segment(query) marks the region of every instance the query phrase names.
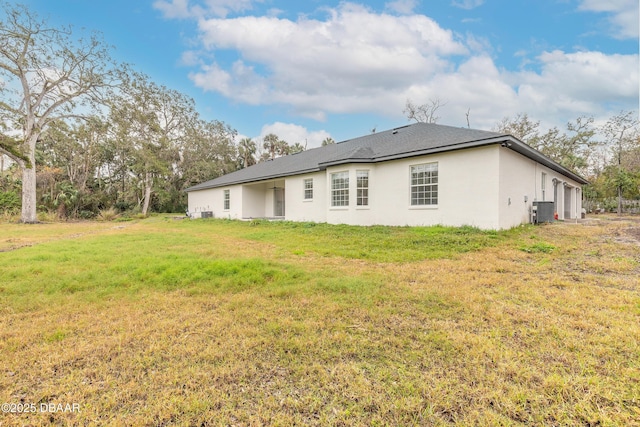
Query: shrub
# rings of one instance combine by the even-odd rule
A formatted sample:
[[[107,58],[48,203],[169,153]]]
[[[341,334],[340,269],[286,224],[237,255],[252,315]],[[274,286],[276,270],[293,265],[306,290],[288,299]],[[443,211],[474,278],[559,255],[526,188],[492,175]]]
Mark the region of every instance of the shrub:
[[[10,191],[8,192],[0,192],[0,213],[3,213],[7,215],[15,215],[19,213],[21,209],[21,203],[20,196],[16,192]]]
[[[37,213],[37,220],[41,222],[58,222],[62,220],[62,219],[59,214],[55,211],[42,211]]]
[[[110,209],[101,209],[96,218],[100,221],[112,221],[119,217],[119,214],[117,210],[113,208],[108,208]]]

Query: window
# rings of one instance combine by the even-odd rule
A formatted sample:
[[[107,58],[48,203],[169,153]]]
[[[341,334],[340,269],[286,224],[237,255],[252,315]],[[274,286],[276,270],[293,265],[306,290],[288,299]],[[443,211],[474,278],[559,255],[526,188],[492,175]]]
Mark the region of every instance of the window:
[[[542,174],[541,172],[541,187],[542,197],[542,201],[545,201],[546,183],[547,174],[543,172]]]
[[[224,190],[224,210],[229,210],[230,208],[230,190]]]
[[[349,172],[340,172],[331,174],[331,206],[349,206]]]
[[[356,184],[357,192],[357,206],[368,206],[368,192],[369,184],[368,171],[357,171],[356,175],[357,181],[357,186]]]
[[[437,205],[438,201],[438,163],[428,163],[419,165],[411,166],[411,206]]]
[[[305,200],[309,200],[313,199],[313,179],[304,179],[303,183],[304,191],[304,198]]]

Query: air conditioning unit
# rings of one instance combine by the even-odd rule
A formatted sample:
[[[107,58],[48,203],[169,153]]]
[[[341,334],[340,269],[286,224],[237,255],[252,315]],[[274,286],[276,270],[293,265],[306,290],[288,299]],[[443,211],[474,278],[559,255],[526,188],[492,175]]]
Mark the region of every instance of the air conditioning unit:
[[[536,224],[552,222],[554,221],[554,202],[551,201],[547,202],[537,201],[533,203],[533,223]]]
[[[213,218],[213,212],[211,211],[205,211],[201,212],[201,218]]]

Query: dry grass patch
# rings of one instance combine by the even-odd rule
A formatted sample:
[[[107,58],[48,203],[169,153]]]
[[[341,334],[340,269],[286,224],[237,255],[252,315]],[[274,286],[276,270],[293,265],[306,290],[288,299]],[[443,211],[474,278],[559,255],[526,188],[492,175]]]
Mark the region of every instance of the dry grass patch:
[[[589,226],[561,224],[484,235],[473,230],[458,232],[402,229],[374,230],[375,241],[387,238],[388,253],[383,253],[384,241],[372,244],[372,252],[359,256],[352,247],[341,248],[342,238],[360,242],[366,250],[370,238],[362,230],[327,226],[294,246],[299,226],[212,221],[176,221],[154,217],[117,230],[107,228],[78,239],[49,224],[43,244],[0,254],[0,271],[12,280],[0,287],[0,400],[8,402],[80,403],[81,413],[0,414],[0,424],[164,425],[637,425],[640,418],[640,283],[640,244],[618,241],[639,224],[607,218]],[[413,233],[432,234],[439,252],[443,241],[468,239],[472,247],[454,248],[434,259],[434,251],[417,251]],[[325,230],[328,237],[324,248],[313,249]],[[411,261],[401,261],[408,246]],[[554,250],[525,250],[549,246]]]
[[[83,222],[69,222],[28,224],[4,222],[0,222],[0,252],[4,252],[26,247],[59,240],[74,239],[97,234],[102,234],[110,230],[115,231],[120,230],[130,224],[104,223],[85,221]]]

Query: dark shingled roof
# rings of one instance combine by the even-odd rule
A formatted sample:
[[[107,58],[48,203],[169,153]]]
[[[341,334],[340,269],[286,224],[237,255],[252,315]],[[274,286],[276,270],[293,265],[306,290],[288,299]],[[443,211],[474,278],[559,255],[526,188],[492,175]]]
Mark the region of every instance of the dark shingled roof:
[[[329,166],[351,163],[372,163],[405,158],[440,152],[500,143],[569,177],[584,185],[586,181],[510,135],[493,132],[433,124],[417,123],[348,140],[342,142],[308,150],[292,155],[281,157],[239,170],[189,188],[187,192],[296,175],[324,170]]]

